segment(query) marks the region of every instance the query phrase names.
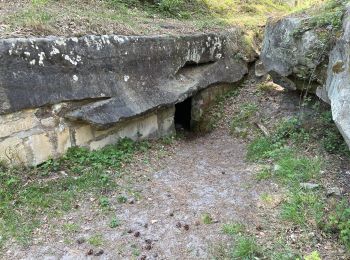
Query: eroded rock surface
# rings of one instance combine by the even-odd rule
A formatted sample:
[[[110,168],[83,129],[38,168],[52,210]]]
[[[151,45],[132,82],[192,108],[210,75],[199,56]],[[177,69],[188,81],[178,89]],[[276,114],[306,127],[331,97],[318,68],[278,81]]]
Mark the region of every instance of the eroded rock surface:
[[[341,38],[337,42],[329,57],[329,63],[327,77],[326,87],[318,92],[326,94],[325,99],[331,104],[333,118],[339,129],[350,147],[350,117],[349,113],[350,109],[350,7],[349,7],[344,18],[343,28],[344,32]]]
[[[315,92],[322,99],[331,105],[333,118],[339,129],[350,147],[350,117],[349,115],[350,105],[350,8],[348,4],[343,19],[342,33],[324,34],[324,30],[317,29],[306,26],[304,22],[307,17],[287,17],[276,22],[270,21],[266,29],[261,58],[265,70],[271,75],[275,82],[289,89],[301,89]],[[329,40],[340,34],[336,41]]]
[[[224,34],[204,34],[181,36],[130,37],[126,36],[87,36],[79,38],[62,38],[58,37],[0,40],[0,122],[2,126],[0,130],[0,160],[31,165],[39,164],[51,157],[57,157],[73,146],[85,146],[91,149],[98,149],[106,145],[116,143],[120,138],[127,137],[134,139],[158,137],[173,133],[175,104],[209,87],[223,83],[233,83],[241,80],[248,71],[248,64],[254,57],[243,44],[243,36],[239,30]]]
[[[123,119],[139,115],[157,107],[175,103],[183,95],[188,95],[192,92],[217,82],[236,82],[247,72],[247,66],[243,61],[235,58],[238,49],[228,43],[230,36],[206,34],[192,36],[174,37],[169,36],[159,37],[94,36],[88,36],[80,38],[9,39],[0,41],[0,53],[2,61],[0,73],[0,114],[57,103],[64,101],[109,99],[87,105],[69,114],[70,119],[85,121],[100,127],[107,127]],[[185,66],[194,64],[202,65],[208,64],[205,69],[184,75],[179,75],[179,70]]]
[[[325,82],[325,75],[328,61],[327,56],[329,47],[328,43],[322,34],[316,30],[305,25],[309,17],[300,17],[290,16],[277,21],[270,20],[267,25],[265,33],[261,55],[261,59],[267,72],[269,72],[275,82],[289,89],[304,89],[308,88],[312,91]]]

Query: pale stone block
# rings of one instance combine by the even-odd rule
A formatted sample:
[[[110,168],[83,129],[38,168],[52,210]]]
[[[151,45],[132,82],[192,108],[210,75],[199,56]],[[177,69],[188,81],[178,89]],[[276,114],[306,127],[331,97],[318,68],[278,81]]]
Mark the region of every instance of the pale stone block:
[[[174,119],[175,111],[175,107],[174,107],[164,110],[158,112],[158,132],[159,136],[164,136],[172,134],[175,132]]]
[[[28,146],[31,148],[33,157],[32,159],[32,163],[33,165],[37,165],[49,159],[54,157],[54,150],[53,145],[50,140],[48,136],[45,134],[37,134],[39,135],[34,135],[29,137],[28,140]]]
[[[42,125],[49,128],[53,128],[57,126],[57,120],[53,117],[47,117],[49,118],[42,119],[41,122]]]
[[[137,119],[126,121],[122,123],[119,127],[120,127],[118,133],[121,139],[122,138],[131,138],[129,139],[137,140],[139,137],[139,121],[142,119],[138,118]]]
[[[27,153],[24,145],[21,139],[17,137],[10,137],[0,142],[0,160],[10,164],[13,165],[17,165],[22,164],[26,165],[28,161],[27,157]]]
[[[74,134],[75,140],[75,145],[80,146],[85,146],[94,139],[94,135],[91,126],[87,125],[85,125],[75,129],[75,136]]]
[[[138,129],[137,134],[138,134],[142,135],[140,137],[141,139],[151,137],[156,137],[158,134],[158,118],[156,114],[152,114],[154,115],[146,116],[143,118],[138,122]]]
[[[121,137],[117,134],[112,134],[114,135],[110,135],[100,140],[95,141],[91,142],[89,147],[90,147],[91,150],[97,150],[102,148],[110,144],[114,144],[117,143],[120,138]]]
[[[70,135],[70,131],[68,127],[64,127],[66,128],[60,129],[57,133],[57,150],[56,152],[61,155],[61,154],[65,153],[68,149],[68,148],[72,146]]]
[[[20,116],[16,113],[8,115],[0,116],[0,138],[12,135],[12,134],[28,130],[33,128],[38,125],[38,121],[39,122],[31,110],[27,112],[22,112],[24,113]]]

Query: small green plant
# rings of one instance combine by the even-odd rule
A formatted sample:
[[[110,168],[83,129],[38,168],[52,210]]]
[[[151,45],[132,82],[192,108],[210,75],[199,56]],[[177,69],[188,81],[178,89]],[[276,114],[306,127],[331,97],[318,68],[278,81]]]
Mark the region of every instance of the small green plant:
[[[322,260],[318,252],[317,251],[313,251],[311,254],[304,256],[304,260]]]
[[[245,230],[245,226],[243,224],[239,223],[228,223],[223,225],[222,229],[225,234],[233,236],[243,232]]]
[[[283,219],[290,221],[296,224],[303,225],[320,225],[324,214],[324,205],[318,194],[314,192],[309,191],[305,192],[298,190],[294,190],[289,196],[288,201],[283,204],[282,207],[281,215]]]
[[[101,246],[103,243],[103,239],[102,235],[98,234],[92,236],[87,240],[89,244],[98,247],[96,246]]]
[[[257,244],[254,238],[253,238],[249,236],[239,236],[235,244],[233,249],[232,254],[233,259],[255,259],[255,257],[258,257],[262,255],[261,249]]]
[[[115,228],[121,225],[121,223],[119,219],[115,218],[114,218],[110,221],[109,226],[111,228]]]
[[[132,246],[131,244],[132,254],[132,255],[137,257],[140,256],[141,252],[140,251],[134,243]]]
[[[121,195],[117,197],[117,202],[121,204],[128,202],[127,201],[127,197],[126,197],[122,195]]]
[[[263,193],[261,196],[261,200],[265,203],[269,204],[273,202],[273,198],[270,194],[266,193]]]
[[[202,222],[205,224],[211,224],[213,223],[213,219],[211,215],[208,213],[206,213],[202,215]]]
[[[63,229],[68,233],[74,233],[78,232],[80,227],[78,227],[80,226],[74,223],[67,223],[63,225]]]
[[[102,197],[99,199],[99,203],[102,208],[106,208],[109,207],[110,203],[108,198],[106,197]]]
[[[350,208],[348,202],[344,199],[336,208],[335,213],[334,213],[330,215],[327,223],[326,224],[326,229],[331,232],[334,233],[339,234],[340,239],[346,247],[350,250]]]

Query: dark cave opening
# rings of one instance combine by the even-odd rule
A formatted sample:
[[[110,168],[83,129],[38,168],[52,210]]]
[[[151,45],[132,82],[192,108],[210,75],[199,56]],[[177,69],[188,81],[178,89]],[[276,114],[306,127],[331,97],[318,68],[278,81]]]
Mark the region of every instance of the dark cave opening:
[[[191,131],[191,116],[192,110],[191,112],[192,106],[192,97],[190,97],[181,102],[176,104],[175,107],[175,119],[174,117],[175,126],[176,130],[181,130],[181,129],[189,131],[190,129]]]

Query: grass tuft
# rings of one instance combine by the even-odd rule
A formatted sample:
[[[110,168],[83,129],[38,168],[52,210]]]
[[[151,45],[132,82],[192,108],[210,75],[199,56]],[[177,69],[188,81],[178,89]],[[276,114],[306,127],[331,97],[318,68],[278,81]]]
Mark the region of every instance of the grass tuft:
[[[232,251],[232,258],[235,259],[256,259],[254,258],[259,257],[262,255],[262,251],[260,247],[256,243],[255,239],[249,236],[239,236]]]

